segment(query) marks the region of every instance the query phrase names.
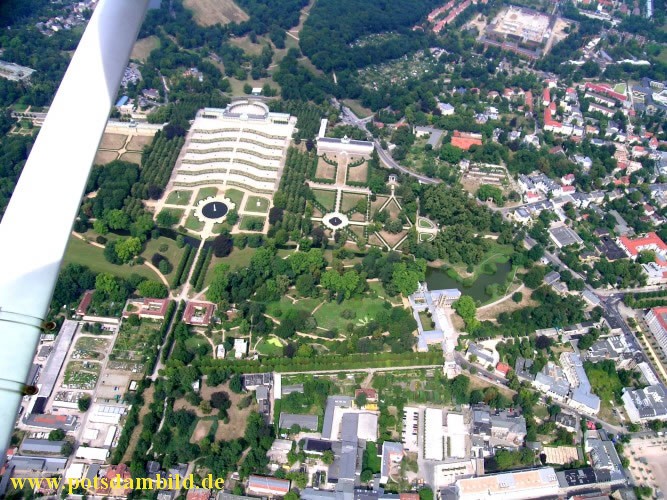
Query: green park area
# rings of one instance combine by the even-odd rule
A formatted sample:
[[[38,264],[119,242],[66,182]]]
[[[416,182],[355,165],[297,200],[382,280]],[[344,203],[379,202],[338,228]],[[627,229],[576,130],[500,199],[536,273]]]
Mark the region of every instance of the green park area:
[[[197,232],[201,231],[204,227],[205,223],[200,221],[194,214],[194,210],[187,218],[185,224],[185,228]]]
[[[240,209],[240,205],[244,195],[245,194],[241,191],[233,188],[229,188],[224,192],[224,196],[234,203],[237,211]]]
[[[324,208],[330,211],[334,209],[336,198],[337,192],[332,190],[321,190],[316,189],[312,190],[315,200],[321,204]]]
[[[202,200],[207,198],[216,196],[218,192],[218,189],[214,187],[204,187],[206,188],[202,188],[198,191],[195,204]]]
[[[146,260],[150,260],[155,254],[159,254],[168,260],[172,267],[171,271],[164,276],[170,276],[178,265],[184,253],[184,248],[179,248],[174,240],[161,236],[157,240],[151,239],[146,242],[146,248],[142,255]]]
[[[188,205],[190,200],[192,196],[192,191],[188,190],[176,190],[171,192],[167,198],[166,203],[174,205]]]
[[[267,339],[263,339],[257,344],[256,349],[262,355],[275,357],[282,356],[283,352],[283,345],[276,337],[272,337]]]
[[[103,254],[103,249],[92,245],[75,237],[71,237],[63,261],[63,267],[71,263],[80,264],[86,266],[96,273],[107,273],[124,278],[128,278],[134,273],[151,280],[160,280],[154,271],[144,265],[116,265],[111,263],[106,260]]]
[[[348,323],[352,322],[356,325],[364,325],[374,320],[379,312],[386,308],[388,303],[379,298],[365,297],[355,297],[341,303],[333,302],[326,302],[315,312],[314,316],[317,321],[319,327],[329,330],[337,329],[342,332]]]
[[[249,196],[246,201],[244,211],[264,213],[268,213],[270,203],[268,199],[263,197],[255,196]]]

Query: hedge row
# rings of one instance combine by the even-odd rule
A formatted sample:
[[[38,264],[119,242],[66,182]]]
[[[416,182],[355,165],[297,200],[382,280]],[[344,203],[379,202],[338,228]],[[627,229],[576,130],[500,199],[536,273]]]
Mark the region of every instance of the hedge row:
[[[172,328],[170,328],[164,343],[163,349],[160,358],[163,364],[166,362],[172,347],[174,340],[174,334],[173,332],[183,315],[186,304],[184,300],[179,303],[178,309],[176,313],[176,321],[173,322]]]
[[[190,254],[194,252],[194,248],[187,243],[184,247],[184,251],[180,261],[175,271],[172,279],[171,288],[173,289],[178,287],[182,282],[181,276],[185,273],[187,278],[186,266],[190,257]]]

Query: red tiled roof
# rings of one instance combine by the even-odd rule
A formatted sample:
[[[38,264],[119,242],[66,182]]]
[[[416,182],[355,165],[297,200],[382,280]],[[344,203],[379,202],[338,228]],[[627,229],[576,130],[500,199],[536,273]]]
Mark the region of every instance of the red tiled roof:
[[[92,290],[87,290],[84,294],[80,303],[76,311],[76,314],[81,316],[85,315],[90,304],[91,303],[94,291]]]
[[[496,370],[504,375],[507,375],[511,368],[508,364],[501,362],[499,362],[496,366]]]
[[[367,388],[361,388],[355,390],[355,399],[360,394],[364,393],[369,401],[376,401],[377,399],[377,392],[375,389]]]
[[[211,491],[208,489],[199,488],[195,489],[189,490],[186,496],[186,500],[209,500],[211,496]]]
[[[585,83],[585,87],[599,93],[601,93],[618,100],[623,101],[627,100],[627,96],[623,94],[616,92],[610,87],[604,84],[596,84],[589,82]]]
[[[196,325],[206,326],[210,323],[215,307],[214,303],[206,302],[200,302],[192,301],[188,303],[184,312],[183,319],[185,323]],[[196,312],[203,309],[204,311],[203,315],[195,316]]]
[[[654,246],[663,252],[667,251],[667,246],[655,232],[649,232],[645,237],[641,237],[633,240],[627,237],[623,236],[619,238],[620,243],[625,247],[632,256],[637,256],[642,249]]]
[[[123,317],[127,317],[132,314],[137,314],[143,317],[147,317],[164,318],[169,305],[169,299],[144,298],[138,311],[131,311],[125,310],[123,313]]]

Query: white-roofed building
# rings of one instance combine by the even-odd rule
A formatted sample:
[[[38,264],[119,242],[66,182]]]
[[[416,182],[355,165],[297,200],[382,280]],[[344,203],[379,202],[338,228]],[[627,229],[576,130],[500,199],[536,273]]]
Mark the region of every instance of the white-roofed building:
[[[557,496],[559,492],[559,483],[554,469],[550,467],[538,469],[491,475],[457,480],[456,485],[458,500],[476,500],[489,499],[524,500],[553,496]]]
[[[425,412],[424,437],[424,460],[443,460],[445,453],[444,440],[443,409],[426,408]]]
[[[447,414],[446,421],[447,425],[445,434],[448,441],[447,452],[448,458],[465,458],[469,455],[467,443],[470,433],[467,425],[466,427],[464,416],[461,414],[449,412]]]

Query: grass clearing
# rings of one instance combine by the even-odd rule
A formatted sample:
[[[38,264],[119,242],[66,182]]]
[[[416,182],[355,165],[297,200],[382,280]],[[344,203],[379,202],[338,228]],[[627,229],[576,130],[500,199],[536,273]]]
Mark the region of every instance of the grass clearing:
[[[149,37],[143,38],[137,41],[134,46],[130,55],[130,59],[136,60],[142,62],[146,62],[151,52],[156,49],[160,47],[160,41],[158,37],[153,35]]]
[[[372,115],[373,111],[370,109],[365,107],[357,100],[346,99],[341,101],[355,113],[359,118],[366,118]]]
[[[137,165],[141,165],[142,155],[141,153],[133,152],[125,152],[127,153],[123,153],[120,157],[120,160],[137,164]]]
[[[192,196],[192,191],[188,190],[177,190],[172,192],[167,196],[166,204],[179,205],[188,205]]]
[[[322,190],[314,189],[312,191],[314,196],[316,200],[328,210],[331,211],[334,209],[337,195],[337,191],[333,190]]]
[[[256,349],[260,354],[271,357],[275,357],[282,356],[283,352],[283,347],[281,343],[274,338],[268,339],[263,339],[257,344]],[[276,341],[279,345],[274,345]]]
[[[153,136],[135,135],[130,140],[128,144],[126,149],[129,151],[134,151],[141,152],[149,145],[153,142]]]
[[[146,266],[142,265],[118,265],[112,264],[105,259],[103,253],[103,249],[92,245],[75,237],[71,237],[63,260],[63,266],[72,263],[80,264],[88,267],[93,271],[99,273],[105,272],[123,278],[128,278],[133,274],[137,274],[145,278],[156,281],[161,281],[156,273]]]
[[[182,219],[183,215],[185,211],[183,209],[171,208],[163,208],[163,210],[159,213],[167,213],[172,215],[173,217],[178,219],[178,221],[175,225],[179,225]]]
[[[229,256],[222,258],[213,257],[207,270],[204,282],[204,286],[207,287],[213,278],[214,273],[213,271],[217,265],[224,263],[229,265],[231,269],[247,267],[250,263],[251,258],[255,251],[254,248],[247,247],[243,249],[239,249],[235,247]]]
[[[249,19],[249,15],[232,0],[184,0],[184,6],[193,11],[195,21],[200,25],[206,27],[214,25],[219,23],[223,25],[232,22],[240,23]]]
[[[218,188],[214,187],[204,187],[206,188],[202,188],[198,191],[195,203],[196,205],[200,201],[209,197],[213,197],[217,195],[218,191]]]
[[[161,236],[156,240],[152,239],[147,241],[146,248],[143,253],[143,255],[148,261],[156,253],[163,255],[173,266],[172,272],[178,265],[184,252],[184,248],[178,248],[174,240]],[[163,251],[159,249],[165,245],[167,246],[167,250]],[[167,276],[171,275],[170,272]]]
[[[99,149],[118,150],[122,148],[125,144],[128,137],[127,135],[111,133],[105,133],[99,146]]]
[[[251,212],[268,213],[270,204],[269,200],[263,197],[255,196],[249,196],[247,199],[243,210]]]
[[[255,216],[250,216],[244,215],[241,220],[239,227],[241,230],[250,231],[262,231],[265,221],[265,217]],[[259,226],[260,222],[262,224],[261,229]]]
[[[333,302],[326,302],[315,312],[314,316],[317,321],[318,326],[330,330],[334,330],[343,331],[349,322],[361,325],[373,320],[381,310],[385,308],[385,301],[378,298],[364,297],[347,300],[340,304]],[[343,310],[350,310],[356,313],[356,318],[346,319],[342,317]]]
[[[224,192],[224,196],[234,203],[237,211],[240,209],[240,205],[244,195],[245,194],[241,191],[233,188],[229,188]]]
[[[351,193],[344,192],[342,195],[341,208],[341,212],[345,213],[353,208],[361,201],[368,200],[366,195]]]
[[[117,159],[118,159],[118,153],[115,151],[97,151],[93,164],[98,165],[105,165]]]
[[[187,218],[185,224],[185,228],[194,231],[199,232],[203,230],[205,223],[196,218],[193,211]]]

